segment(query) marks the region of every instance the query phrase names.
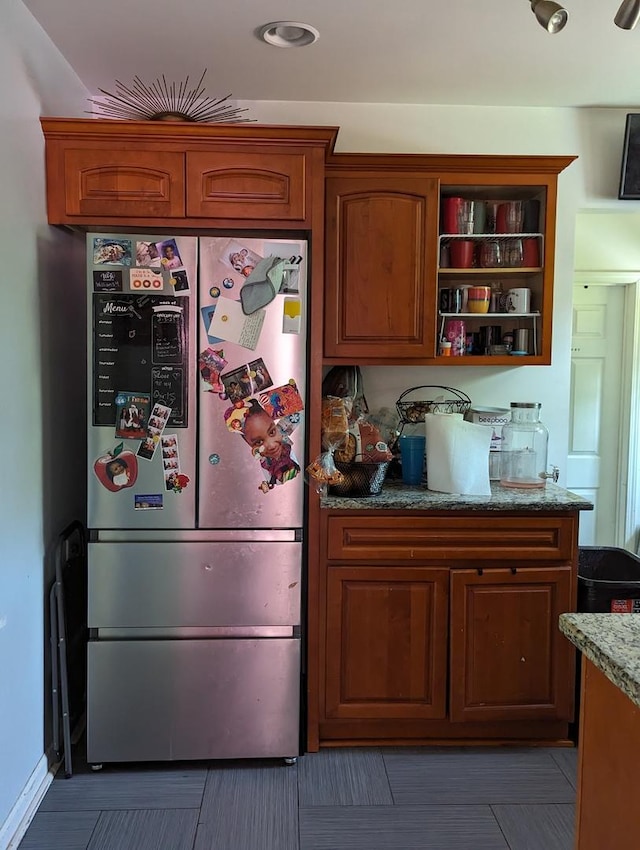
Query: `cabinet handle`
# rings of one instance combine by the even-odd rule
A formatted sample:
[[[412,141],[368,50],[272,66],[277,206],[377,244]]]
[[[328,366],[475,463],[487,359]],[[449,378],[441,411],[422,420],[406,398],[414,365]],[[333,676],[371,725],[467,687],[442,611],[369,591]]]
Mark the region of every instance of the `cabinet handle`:
[[[511,567],[511,573],[514,575],[516,575],[517,571],[518,570],[514,567]]]
[[[477,568],[478,577],[483,575],[483,569],[481,568]]]

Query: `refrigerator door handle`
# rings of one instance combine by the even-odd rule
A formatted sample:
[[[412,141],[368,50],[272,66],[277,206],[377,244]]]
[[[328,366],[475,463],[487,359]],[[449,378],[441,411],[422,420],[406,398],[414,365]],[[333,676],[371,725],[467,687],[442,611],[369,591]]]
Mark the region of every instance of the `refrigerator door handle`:
[[[251,639],[299,637],[299,628],[292,626],[230,626],[208,627],[148,628],[102,628],[90,630],[90,638],[102,640],[178,640],[216,638],[247,638]]]
[[[100,530],[92,536],[92,542],[133,542],[140,543],[175,542],[201,542],[205,543],[216,542],[302,542],[302,529],[296,528],[289,529],[216,529],[203,531],[181,530],[156,530],[152,532],[139,530]]]

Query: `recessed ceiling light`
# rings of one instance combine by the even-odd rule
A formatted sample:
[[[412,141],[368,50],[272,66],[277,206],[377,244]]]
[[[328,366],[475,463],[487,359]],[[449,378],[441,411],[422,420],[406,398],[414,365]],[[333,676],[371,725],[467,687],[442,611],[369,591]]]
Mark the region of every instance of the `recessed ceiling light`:
[[[259,37],[267,43],[273,46],[284,48],[308,46],[318,40],[320,34],[315,28],[305,23],[290,21],[277,21],[266,24],[259,29]]]

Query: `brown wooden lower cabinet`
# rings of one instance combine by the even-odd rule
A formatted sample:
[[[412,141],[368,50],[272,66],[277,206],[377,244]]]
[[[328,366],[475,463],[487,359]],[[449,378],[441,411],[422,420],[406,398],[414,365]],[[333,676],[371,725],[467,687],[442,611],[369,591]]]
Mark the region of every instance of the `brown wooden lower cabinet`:
[[[635,704],[592,663],[583,656],[576,826],[575,850],[629,850],[640,846],[640,813],[637,807],[637,798],[640,785],[640,708]]]
[[[391,570],[379,567],[335,567],[327,569],[327,615],[326,716],[332,718],[442,718],[446,717],[448,588],[449,574],[447,569],[401,567]]]
[[[545,538],[565,541],[561,545],[547,546],[537,562],[518,544],[516,527],[530,540],[536,525],[528,520],[495,516],[486,519],[485,539],[494,539],[502,523],[509,531],[511,556],[477,542],[472,547],[463,516],[435,531],[437,518],[352,516],[338,514],[325,520],[325,568],[322,573],[324,609],[319,667],[319,740],[321,745],[386,744],[493,740],[497,742],[567,741],[574,710],[575,651],[558,630],[559,614],[576,609],[577,519],[540,517],[538,528]],[[372,557],[377,539],[391,541],[394,519],[398,535],[391,559],[383,545],[378,558]],[[356,526],[360,539],[367,538],[367,546],[356,546],[352,540]],[[410,541],[402,533],[406,525]]]
[[[450,669],[450,695],[449,716],[453,722],[551,719],[570,720],[573,706],[567,683],[573,676],[574,651],[558,629],[558,615],[571,609],[571,566],[544,568],[451,570]]]

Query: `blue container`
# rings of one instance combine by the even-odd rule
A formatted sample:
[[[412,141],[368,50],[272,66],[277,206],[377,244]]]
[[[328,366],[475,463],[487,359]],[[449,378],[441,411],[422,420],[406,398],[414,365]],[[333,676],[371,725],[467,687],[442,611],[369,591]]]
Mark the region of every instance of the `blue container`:
[[[417,435],[401,435],[399,439],[401,457],[402,477],[403,483],[410,485],[414,485],[422,483],[424,473],[426,440],[425,436]]]

